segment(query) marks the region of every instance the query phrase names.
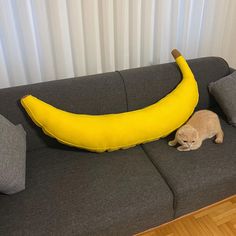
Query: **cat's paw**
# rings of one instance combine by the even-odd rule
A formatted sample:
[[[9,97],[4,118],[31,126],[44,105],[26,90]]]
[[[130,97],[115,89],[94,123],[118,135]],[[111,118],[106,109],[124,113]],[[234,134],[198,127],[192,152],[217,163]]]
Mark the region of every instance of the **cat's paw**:
[[[187,147],[181,146],[180,146],[176,149],[179,151],[190,151],[191,149]]]
[[[169,146],[174,146],[178,143],[174,140],[170,141],[168,143]]]
[[[223,143],[223,138],[216,138],[215,141],[216,144],[220,144]]]

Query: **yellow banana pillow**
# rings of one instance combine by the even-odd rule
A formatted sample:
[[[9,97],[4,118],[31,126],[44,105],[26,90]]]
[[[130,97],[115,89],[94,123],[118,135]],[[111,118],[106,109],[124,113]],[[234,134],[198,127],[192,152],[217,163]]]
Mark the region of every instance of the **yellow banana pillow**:
[[[57,139],[60,143],[97,152],[112,151],[120,149],[127,148],[140,144],[156,140],[169,134],[185,123],[193,112],[198,100],[198,88],[192,72],[183,56],[176,50],[176,49],[171,52],[182,73],[183,79],[174,90],[159,101],[152,105],[138,110],[116,114],[96,115],[74,114],[56,108],[42,101],[31,95],[27,95],[21,99],[21,103],[35,124],[42,128],[45,134]]]

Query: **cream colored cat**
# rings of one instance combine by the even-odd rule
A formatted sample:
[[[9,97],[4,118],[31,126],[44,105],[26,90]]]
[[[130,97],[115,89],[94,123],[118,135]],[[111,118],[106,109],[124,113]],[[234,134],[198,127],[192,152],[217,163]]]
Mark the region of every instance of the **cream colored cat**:
[[[222,143],[224,134],[223,133],[218,116],[214,112],[207,110],[201,110],[196,112],[192,115],[192,116],[187,122],[187,123],[178,129],[175,135],[175,139],[171,141],[170,140],[168,144],[171,146],[175,146],[178,142],[181,146],[177,148],[180,151],[186,151],[195,150],[199,148],[204,140],[216,136],[215,143]]]

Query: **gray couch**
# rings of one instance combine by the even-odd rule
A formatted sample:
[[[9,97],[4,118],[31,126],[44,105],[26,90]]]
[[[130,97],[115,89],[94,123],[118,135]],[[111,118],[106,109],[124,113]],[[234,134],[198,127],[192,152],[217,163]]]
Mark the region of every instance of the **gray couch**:
[[[42,131],[34,125],[25,113],[19,103],[19,98],[26,94],[31,94],[59,108],[76,113],[102,114],[107,113],[117,113],[142,108],[155,102],[171,91],[181,80],[181,74],[175,63],[171,63],[96,75],[4,89],[0,89],[0,113],[6,117],[15,124],[22,123],[27,133],[27,155],[26,190],[11,196],[0,194],[0,235],[130,235],[158,225],[222,199],[236,193],[236,129],[227,124],[224,116],[217,104],[209,94],[207,88],[209,82],[215,81],[231,73],[228,65],[222,58],[208,57],[188,61],[199,84],[200,99],[197,109],[209,108],[219,113],[225,136],[225,142],[221,145],[214,144],[212,140],[206,141],[200,149],[192,152],[178,152],[175,148],[169,147],[167,143],[171,136],[158,141],[115,152],[98,154],[65,146],[44,135]]]

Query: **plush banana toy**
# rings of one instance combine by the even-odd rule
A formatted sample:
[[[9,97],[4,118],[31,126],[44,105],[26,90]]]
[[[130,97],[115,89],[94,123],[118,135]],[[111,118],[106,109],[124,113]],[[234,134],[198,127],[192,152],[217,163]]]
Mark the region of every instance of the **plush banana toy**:
[[[182,73],[183,79],[174,90],[156,103],[145,108],[133,111],[116,114],[96,115],[73,114],[56,108],[42,101],[31,95],[27,95],[21,99],[21,103],[35,124],[42,128],[44,133],[64,144],[97,152],[111,151],[128,148],[140,144],[156,140],[169,134],[185,123],[193,112],[198,102],[198,88],[192,72],[184,58],[175,48],[172,53]]]

